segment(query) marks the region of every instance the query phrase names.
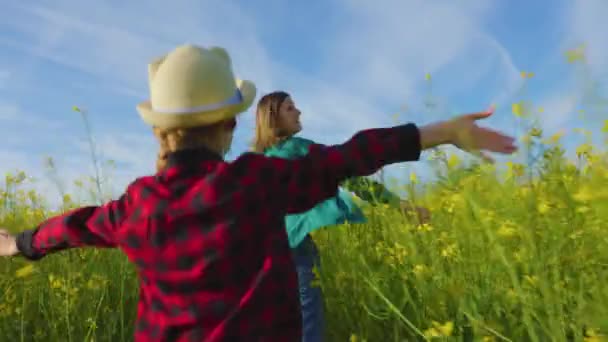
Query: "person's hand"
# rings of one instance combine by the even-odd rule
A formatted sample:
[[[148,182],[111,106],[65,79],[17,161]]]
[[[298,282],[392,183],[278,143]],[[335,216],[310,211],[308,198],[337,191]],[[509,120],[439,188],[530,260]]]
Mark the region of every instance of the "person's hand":
[[[482,112],[460,115],[452,119],[435,123],[420,127],[421,144],[422,150],[444,144],[452,144],[465,151],[478,156],[490,162],[494,160],[483,152],[486,151],[506,154],[510,154],[516,151],[517,147],[514,145],[515,139],[500,132],[490,129],[477,126],[476,121],[490,117],[495,110],[492,106],[489,110]]]
[[[0,256],[13,256],[18,254],[18,250],[15,237],[7,231],[3,229],[0,229]]]
[[[426,208],[413,206],[410,202],[406,201],[402,201],[400,206],[402,211],[406,216],[410,217],[414,216],[420,224],[429,223],[431,216],[430,211]]]
[[[514,145],[515,139],[500,132],[491,129],[480,127],[476,124],[477,120],[488,118],[494,113],[494,107],[491,107],[488,111],[461,115],[446,122],[447,130],[448,128],[451,143],[457,147],[465,151],[481,157],[486,161],[493,162],[493,158],[483,152],[486,151],[506,154],[510,154],[516,151],[517,147]]]

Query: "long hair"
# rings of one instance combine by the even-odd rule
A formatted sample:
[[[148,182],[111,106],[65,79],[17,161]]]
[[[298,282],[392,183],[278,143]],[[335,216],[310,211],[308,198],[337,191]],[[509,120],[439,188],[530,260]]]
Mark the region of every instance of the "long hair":
[[[280,127],[278,127],[278,118],[280,107],[285,100],[290,96],[287,92],[281,91],[276,91],[265,95],[259,100],[256,111],[256,118],[255,137],[253,143],[253,151],[261,153],[278,142],[283,138]]]

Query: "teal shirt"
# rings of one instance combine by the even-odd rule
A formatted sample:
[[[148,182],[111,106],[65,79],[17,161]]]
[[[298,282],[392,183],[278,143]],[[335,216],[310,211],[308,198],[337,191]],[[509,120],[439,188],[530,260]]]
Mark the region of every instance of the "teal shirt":
[[[295,248],[313,231],[323,227],[331,226],[341,224],[346,222],[355,223],[362,223],[366,222],[366,218],[360,208],[354,203],[351,195],[341,190],[337,190],[336,196],[326,200],[318,204],[308,211],[302,213],[286,215],[285,221],[290,247]],[[315,142],[299,137],[292,137],[268,149],[263,153],[267,156],[276,157],[287,159],[295,159],[307,155],[309,148]]]

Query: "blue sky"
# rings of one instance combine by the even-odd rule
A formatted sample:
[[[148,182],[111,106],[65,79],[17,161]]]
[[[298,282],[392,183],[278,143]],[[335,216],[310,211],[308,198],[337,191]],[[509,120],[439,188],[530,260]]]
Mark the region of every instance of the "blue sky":
[[[608,40],[603,32],[608,32],[608,2],[601,0],[408,0],[380,1],[347,0],[281,1],[199,1],[195,0],[157,1],[117,1],[35,0],[24,2],[4,2],[0,17],[0,133],[4,138],[0,153],[0,171],[23,170],[41,180],[37,188],[57,197],[41,166],[46,155],[55,158],[61,177],[67,182],[92,172],[83,123],[71,109],[75,104],[88,110],[97,142],[105,158],[117,161],[113,184],[118,192],[134,177],[152,172],[157,146],[148,128],[141,121],[134,106],[147,97],[147,62],[183,43],[225,46],[231,55],[237,76],[256,81],[259,95],[279,88],[290,92],[303,113],[304,135],[323,143],[339,143],[360,129],[394,124],[393,114],[400,112],[399,122],[427,123],[460,112],[484,109],[491,103],[498,104],[498,113],[485,124],[516,133],[510,104],[521,99],[522,71],[535,72],[524,93],[545,111],[539,116],[549,133],[574,127],[589,80],[608,80]],[[231,157],[245,150],[253,132],[253,110],[242,115]],[[565,63],[564,51],[586,42],[588,63],[583,70]],[[431,73],[435,106],[433,111],[424,110],[429,88],[424,76]],[[596,127],[606,112],[590,112],[586,125]],[[388,168],[391,175],[405,174],[402,166]],[[406,166],[425,173],[424,164]]]

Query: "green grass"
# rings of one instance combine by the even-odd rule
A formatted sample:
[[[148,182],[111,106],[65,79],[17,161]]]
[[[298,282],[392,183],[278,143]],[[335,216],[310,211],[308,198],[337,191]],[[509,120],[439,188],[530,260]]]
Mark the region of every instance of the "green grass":
[[[427,186],[417,197],[418,204],[429,206],[433,214],[432,223],[421,226],[406,220],[398,211],[381,205],[366,207],[370,223],[326,229],[315,235],[322,253],[321,285],[325,291],[329,341],[411,341],[433,335],[452,335],[447,340],[470,341],[582,341],[586,332],[608,333],[608,154],[580,149],[579,167],[559,156],[557,147],[548,147],[536,168],[539,173],[530,181],[524,166],[512,165],[506,174],[497,175],[491,167],[459,167],[451,158],[441,182]],[[81,249],[61,252],[32,264],[20,258],[0,260],[0,341],[131,341],[139,285],[133,267],[118,250]],[[0,197],[0,224],[15,231],[35,225],[50,213],[37,193],[23,191],[24,175],[9,176]],[[76,205],[66,197],[66,208]]]
[[[321,249],[322,267],[318,283],[325,292],[328,341],[413,341],[428,338],[450,341],[601,341],[608,332],[608,168],[608,153],[586,143],[577,149],[577,161],[567,161],[555,139],[543,140],[541,131],[527,124],[532,107],[521,101],[513,111],[526,131],[524,151],[528,156],[526,165],[510,164],[506,173],[498,173],[491,167],[459,164],[457,159],[437,153],[435,157],[440,181],[426,186],[414,196],[416,204],[427,206],[433,214],[430,224],[422,226],[408,220],[393,208],[381,205],[365,206],[369,224],[336,227],[318,232],[314,237]],[[118,250],[79,249],[60,252],[33,264],[21,258],[0,259],[0,341],[132,341],[138,294],[138,283],[133,267]],[[0,225],[15,232],[34,226],[53,213],[38,194],[25,188],[26,176],[20,173],[7,176],[0,192]],[[88,186],[79,184],[89,203],[104,196],[106,182],[85,111],[75,108],[84,120],[95,173]],[[64,199],[63,210],[76,206],[81,200],[71,200],[56,173],[50,172]],[[608,134],[608,121],[604,121],[604,132]],[[54,164],[49,160],[50,171],[54,171]]]

